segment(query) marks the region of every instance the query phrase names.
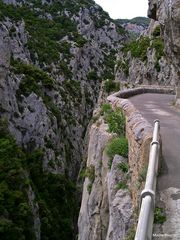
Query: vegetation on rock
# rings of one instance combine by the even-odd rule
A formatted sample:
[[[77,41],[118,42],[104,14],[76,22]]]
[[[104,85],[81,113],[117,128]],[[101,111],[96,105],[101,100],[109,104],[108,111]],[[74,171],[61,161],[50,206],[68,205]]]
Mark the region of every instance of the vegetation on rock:
[[[12,98],[7,98],[14,101],[14,106],[9,100],[9,109],[4,109],[0,103],[1,114],[7,116],[10,129],[14,134],[22,135],[22,145],[18,146],[14,138],[5,130],[9,127],[0,127],[0,163],[1,167],[0,176],[0,201],[1,205],[0,224],[0,238],[13,240],[36,239],[34,225],[35,217],[29,199],[28,192],[31,187],[35,196],[34,202],[38,207],[37,215],[39,215],[41,239],[75,239],[76,231],[76,223],[78,211],[75,184],[79,166],[81,161],[81,144],[84,137],[87,125],[92,114],[94,104],[96,103],[99,89],[102,80],[110,79],[110,84],[105,84],[108,92],[119,88],[114,82],[114,68],[116,56],[116,46],[119,41],[119,37],[114,41],[111,37],[107,42],[103,39],[97,41],[94,37],[101,37],[99,31],[100,27],[106,33],[114,28],[118,32],[125,33],[122,27],[117,26],[101,8],[95,5],[94,1],[85,0],[81,1],[54,1],[43,4],[41,0],[18,1],[14,4],[5,3],[0,0],[0,20],[5,28],[9,42],[11,59],[7,75],[6,88],[12,82],[11,90]],[[29,109],[27,105],[30,95],[40,102],[45,113],[45,117],[48,123],[49,132],[40,136],[38,130],[31,125],[29,129],[24,120]],[[92,38],[83,33],[79,28],[81,22],[80,11],[88,9],[88,18],[83,20],[83,24],[88,24],[89,20],[94,27],[94,32]],[[121,117],[120,112],[115,114],[111,113],[107,119],[110,125],[110,131],[115,131],[117,127],[114,118]],[[88,189],[90,193],[95,176],[95,170],[90,167],[85,173],[90,182]],[[24,144],[24,132],[28,132],[29,141],[35,141],[33,137],[41,140],[41,149],[35,144],[29,149],[30,144],[26,138]],[[37,112],[31,112],[30,117],[36,117]],[[94,41],[98,52],[93,53]],[[72,171],[71,163],[77,166]],[[63,170],[59,167],[65,163]],[[41,119],[41,111],[38,115]],[[54,167],[58,164],[59,169]],[[16,121],[13,119],[16,114]]]
[[[165,209],[158,207],[155,208],[154,217],[154,223],[157,224],[163,224],[166,220]]]
[[[157,38],[153,39],[151,47],[155,49],[156,58],[155,67],[158,72],[160,71],[160,69],[159,60],[160,60],[163,55],[164,57],[164,45],[163,40],[159,37],[155,37]]]
[[[123,69],[122,70],[127,78],[129,75],[129,64],[128,60],[124,59],[125,60],[118,60],[116,64],[117,64],[117,68]]]
[[[29,205],[27,196],[28,184],[28,179],[26,176],[25,168],[26,166],[26,156],[20,147],[18,147],[15,141],[12,136],[8,133],[7,128],[7,122],[1,118],[0,123],[0,207],[0,239],[12,239],[16,240],[21,239],[35,239],[35,236],[33,232],[33,219],[31,209]]]
[[[127,189],[128,188],[128,184],[127,186],[126,182],[122,181],[118,183],[116,187],[118,190],[121,189]]]
[[[138,58],[143,61],[146,61],[147,59],[147,50],[150,45],[150,41],[149,37],[140,37],[139,39],[131,42],[123,47],[122,51],[123,51],[126,55],[128,51],[130,51],[132,56],[132,57],[137,58]]]
[[[157,25],[154,30],[152,34],[154,38],[155,37],[159,37],[161,32],[160,25]]]
[[[128,164],[124,162],[121,162],[118,166],[119,170],[120,169],[125,173],[127,173],[129,168]]]
[[[28,196],[28,191],[30,184],[36,195],[36,200],[39,206],[39,215],[41,222],[41,239],[72,239],[73,225],[73,217],[77,209],[75,199],[75,186],[67,177],[59,174],[55,175],[55,174],[43,172],[42,164],[43,154],[43,150],[39,149],[32,152],[28,152],[17,145],[14,139],[9,133],[7,129],[7,122],[1,118],[0,125],[0,204],[1,208],[0,209],[0,237],[3,239],[7,239],[20,240],[27,239],[31,240],[36,239],[33,227],[33,215]]]
[[[128,156],[128,142],[126,138],[125,137],[125,117],[123,112],[122,109],[118,108],[116,108],[113,110],[110,104],[106,103],[102,105],[101,110],[101,111],[102,116],[103,114],[104,120],[108,125],[108,131],[112,133],[116,133],[118,137],[112,139],[106,148],[107,155],[108,155],[110,159],[111,161],[116,154],[117,154],[121,156],[126,157]]]
[[[103,113],[105,122],[107,123],[109,128],[108,131],[114,133],[115,133],[119,136],[124,136],[125,134],[125,118],[124,114],[120,108],[116,108],[113,110],[110,104],[105,103],[105,104],[102,105],[101,112]]]
[[[124,137],[120,137],[112,139],[112,140],[107,146],[107,150],[106,148],[107,155],[111,158],[109,159],[113,159],[113,158],[116,154],[124,157],[128,157],[128,140]]]
[[[120,84],[116,82],[115,82],[111,79],[106,79],[104,85],[105,90],[109,95],[111,92],[115,92],[120,90]]]

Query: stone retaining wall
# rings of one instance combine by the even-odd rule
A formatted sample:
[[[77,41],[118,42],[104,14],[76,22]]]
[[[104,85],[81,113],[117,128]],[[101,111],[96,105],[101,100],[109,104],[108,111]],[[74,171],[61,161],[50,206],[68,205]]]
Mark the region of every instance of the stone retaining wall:
[[[132,89],[128,89],[114,93],[112,96],[114,96],[122,98],[127,98],[137,95],[146,93],[169,94],[175,94],[175,89],[172,87],[167,87],[151,86],[153,87],[149,86],[148,87],[144,86],[146,87],[140,87]]]
[[[121,107],[125,113],[126,119],[126,135],[128,139],[129,145],[129,163],[131,174],[131,189],[134,207],[138,206],[139,195],[143,187],[143,179],[145,170],[148,165],[149,154],[150,144],[152,140],[153,132],[153,127],[142,115],[134,106],[129,99],[124,99],[138,94],[147,93],[159,93],[174,94],[174,89],[170,88],[158,88],[154,89],[149,87],[147,88],[139,88],[122,91],[116,93],[108,97],[108,101],[112,104],[113,107]]]

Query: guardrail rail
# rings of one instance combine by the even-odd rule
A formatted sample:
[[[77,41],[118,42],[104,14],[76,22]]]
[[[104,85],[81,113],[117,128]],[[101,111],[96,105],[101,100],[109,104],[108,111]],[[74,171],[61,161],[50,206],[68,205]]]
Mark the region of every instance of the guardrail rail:
[[[151,240],[152,238],[153,224],[154,216],[155,200],[156,184],[158,171],[159,159],[159,148],[160,150],[159,137],[160,124],[159,120],[155,120],[154,122],[153,139],[150,146],[149,161],[146,179],[145,186],[144,190],[141,193],[141,204],[140,211],[137,228],[136,231],[135,240]]]

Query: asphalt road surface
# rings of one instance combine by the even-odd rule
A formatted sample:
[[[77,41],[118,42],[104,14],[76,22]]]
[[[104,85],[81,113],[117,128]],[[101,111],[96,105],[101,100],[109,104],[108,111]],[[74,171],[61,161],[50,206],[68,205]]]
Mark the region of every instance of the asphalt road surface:
[[[160,119],[160,131],[162,138],[162,152],[163,156],[162,165],[162,169],[160,174],[157,180],[157,184],[156,205],[157,206],[162,208],[166,217],[166,221],[162,224],[154,224],[153,229],[153,240],[180,240],[180,110],[176,109],[173,106],[174,95],[154,94],[143,94],[135,96],[130,99],[137,109],[139,109],[144,117],[151,123],[156,119]]]
[[[153,124],[154,119],[160,119],[160,131],[162,138],[162,150],[163,154],[162,167],[162,171],[158,179],[158,190],[163,190],[169,188],[169,187],[180,188],[180,110],[173,108],[173,101],[175,97],[173,95],[159,94],[152,94],[146,93],[148,94],[137,95],[129,99],[134,105],[142,114],[149,122]]]

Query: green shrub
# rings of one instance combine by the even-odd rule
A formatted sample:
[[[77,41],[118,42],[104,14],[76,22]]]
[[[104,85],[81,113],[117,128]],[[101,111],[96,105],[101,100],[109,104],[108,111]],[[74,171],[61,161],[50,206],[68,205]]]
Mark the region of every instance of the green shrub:
[[[123,112],[120,108],[116,108],[115,110],[110,112],[110,111],[104,114],[105,123],[106,121],[108,124],[109,129],[107,130],[110,132],[116,133],[120,136],[124,136],[125,134],[125,117]]]
[[[46,137],[44,138],[45,144],[45,146],[48,148],[54,149],[54,145],[52,141]]]
[[[107,103],[104,103],[101,107],[101,114],[105,114],[110,113],[114,110],[112,110],[111,104]]]
[[[105,68],[104,72],[102,76],[102,79],[109,79],[109,82],[105,83],[107,84],[107,89],[104,89],[109,93],[111,91],[117,91],[115,90],[119,87],[113,82],[113,79],[115,79],[114,71],[114,67],[116,62],[116,51],[114,50],[109,51],[109,50],[107,51],[111,53],[104,56],[104,61],[103,66],[104,64]],[[109,88],[108,86],[109,83]]]
[[[35,240],[35,236],[33,230],[33,215],[31,209],[28,202],[27,193],[27,178],[25,174],[26,158],[25,154],[22,150],[16,143],[12,136],[9,133],[7,129],[7,122],[1,119],[0,122],[0,237],[3,239],[15,239],[13,240],[22,239],[29,239]]]
[[[127,78],[129,75],[129,64],[127,60],[121,61],[123,60],[119,60],[117,63],[117,67],[121,69],[123,71]]]
[[[155,48],[156,52],[156,57],[158,61],[164,54],[164,43],[162,39],[161,38],[157,38],[153,40],[152,44],[152,48]]]
[[[63,53],[64,58],[68,60],[70,60],[73,55],[70,53],[71,43],[64,41],[63,41],[59,47],[59,51],[62,53]]]
[[[105,82],[104,86],[105,90],[108,94],[112,92],[115,92],[120,90],[120,83],[115,82],[111,79],[106,79]]]
[[[75,187],[73,183],[69,180],[67,176],[62,175],[58,174],[54,174],[43,171],[43,158],[44,152],[40,149],[27,153],[27,165],[30,177],[35,187],[35,193],[37,197],[37,201],[39,206],[39,212],[41,223],[41,235],[43,239],[49,238],[58,239],[58,237],[64,240],[73,238],[73,217],[77,210],[75,194]],[[53,168],[53,164],[51,160],[50,164]]]
[[[59,62],[59,69],[61,70],[61,74],[63,74],[66,78],[70,78],[71,80],[72,76],[72,73],[69,68],[67,63],[66,62],[62,60],[62,61]]]
[[[161,67],[160,66],[159,61],[156,61],[154,67],[156,68],[157,72],[160,72]]]
[[[116,29],[119,34],[122,35],[127,34],[129,33],[125,30],[126,29],[121,26],[122,25],[117,26],[116,24]]]
[[[86,168],[85,174],[86,178],[87,176],[91,182],[94,182],[95,176],[95,169],[94,165],[90,165],[90,166]]]
[[[84,168],[80,169],[79,175],[80,179],[83,179],[87,176],[85,174],[86,170],[84,166],[82,167]]]
[[[95,81],[99,79],[99,78],[96,71],[93,70],[89,72],[87,76],[87,79],[90,80],[94,80]]]
[[[157,26],[156,26],[152,34],[154,37],[159,37],[161,32],[160,25],[159,25]]]
[[[156,206],[154,213],[154,223],[157,224],[162,224],[166,221],[165,210],[163,208],[157,207]]]
[[[71,7],[71,10],[77,9],[75,3],[72,9],[72,5],[66,2],[64,4],[55,2],[50,5],[42,5],[40,1],[34,1],[34,6],[42,9],[42,11],[51,13],[53,16],[53,20],[48,19],[40,17],[38,17],[43,15],[41,14],[38,15],[36,11],[32,11],[28,5],[23,4],[22,7],[17,7],[11,4],[5,4],[0,0],[0,10],[1,8],[0,17],[2,19],[8,17],[14,21],[18,21],[23,18],[25,22],[25,27],[29,34],[28,43],[28,47],[30,51],[32,59],[36,60],[36,52],[38,56],[40,63],[46,62],[44,63],[50,64],[53,62],[58,62],[59,58],[59,52],[63,53],[62,47],[60,41],[63,37],[67,35],[73,37],[75,41],[77,37],[78,44],[83,45],[82,39],[84,41],[82,36],[76,36],[77,32],[77,25],[68,17],[58,14],[59,9],[66,8],[66,6]],[[78,9],[81,7],[79,5]]]
[[[116,185],[117,190],[118,189],[127,189],[128,187],[128,186],[125,182],[122,181],[120,182]]]
[[[121,137],[117,138],[112,139],[112,141],[107,145],[106,152],[110,159],[114,159],[112,158],[117,154],[124,157],[128,157],[128,140],[124,137]]]
[[[74,39],[76,43],[76,45],[80,48],[81,48],[89,41],[84,38],[84,37],[77,33],[75,36],[75,39]]]
[[[137,39],[139,40],[133,41],[125,45],[122,49],[122,50],[126,55],[129,50],[131,53],[132,57],[137,58],[138,58],[143,61],[146,61],[147,59],[147,50],[149,46],[150,48],[150,39],[147,37],[140,37],[142,38]]]
[[[125,173],[127,173],[129,168],[128,164],[124,162],[122,162],[118,164],[118,168],[124,172]]]
[[[28,151],[23,149],[17,145],[15,141],[9,133],[7,129],[8,123],[4,120],[0,120],[0,238],[4,239],[21,240],[27,239],[28,240],[35,240],[33,216],[31,208],[29,204],[27,193],[30,184],[34,191],[39,208],[39,215],[41,223],[41,235],[42,239],[52,239],[56,240],[60,239],[64,240],[69,239],[74,239],[73,232],[74,234],[74,217],[77,216],[77,209],[75,193],[76,189],[74,184],[69,180],[67,176],[49,173],[43,170],[43,160],[44,152],[40,149],[34,150],[30,144],[28,146]],[[50,166],[54,163],[50,160]]]
[[[108,131],[111,132],[118,134],[120,136],[124,136],[125,134],[125,117],[123,112],[122,109],[118,108],[117,107],[114,111],[112,108],[110,104],[108,103],[106,103],[101,106],[101,114],[105,115],[104,116],[104,119],[105,121],[108,125]]]
[[[17,74],[25,74],[24,81],[22,81],[23,86],[21,86],[23,91],[22,94],[26,94],[27,95],[34,91],[39,88],[38,83],[41,83],[43,87],[45,87],[49,89],[52,89],[54,86],[54,81],[47,73],[33,65],[29,64],[25,64],[19,61],[11,59],[11,65],[13,69],[13,71]]]
[[[63,86],[66,91],[66,93],[67,91],[69,95],[73,96],[74,100],[77,99],[81,100],[82,95],[81,94],[81,87],[80,82],[70,79],[63,81]]]

